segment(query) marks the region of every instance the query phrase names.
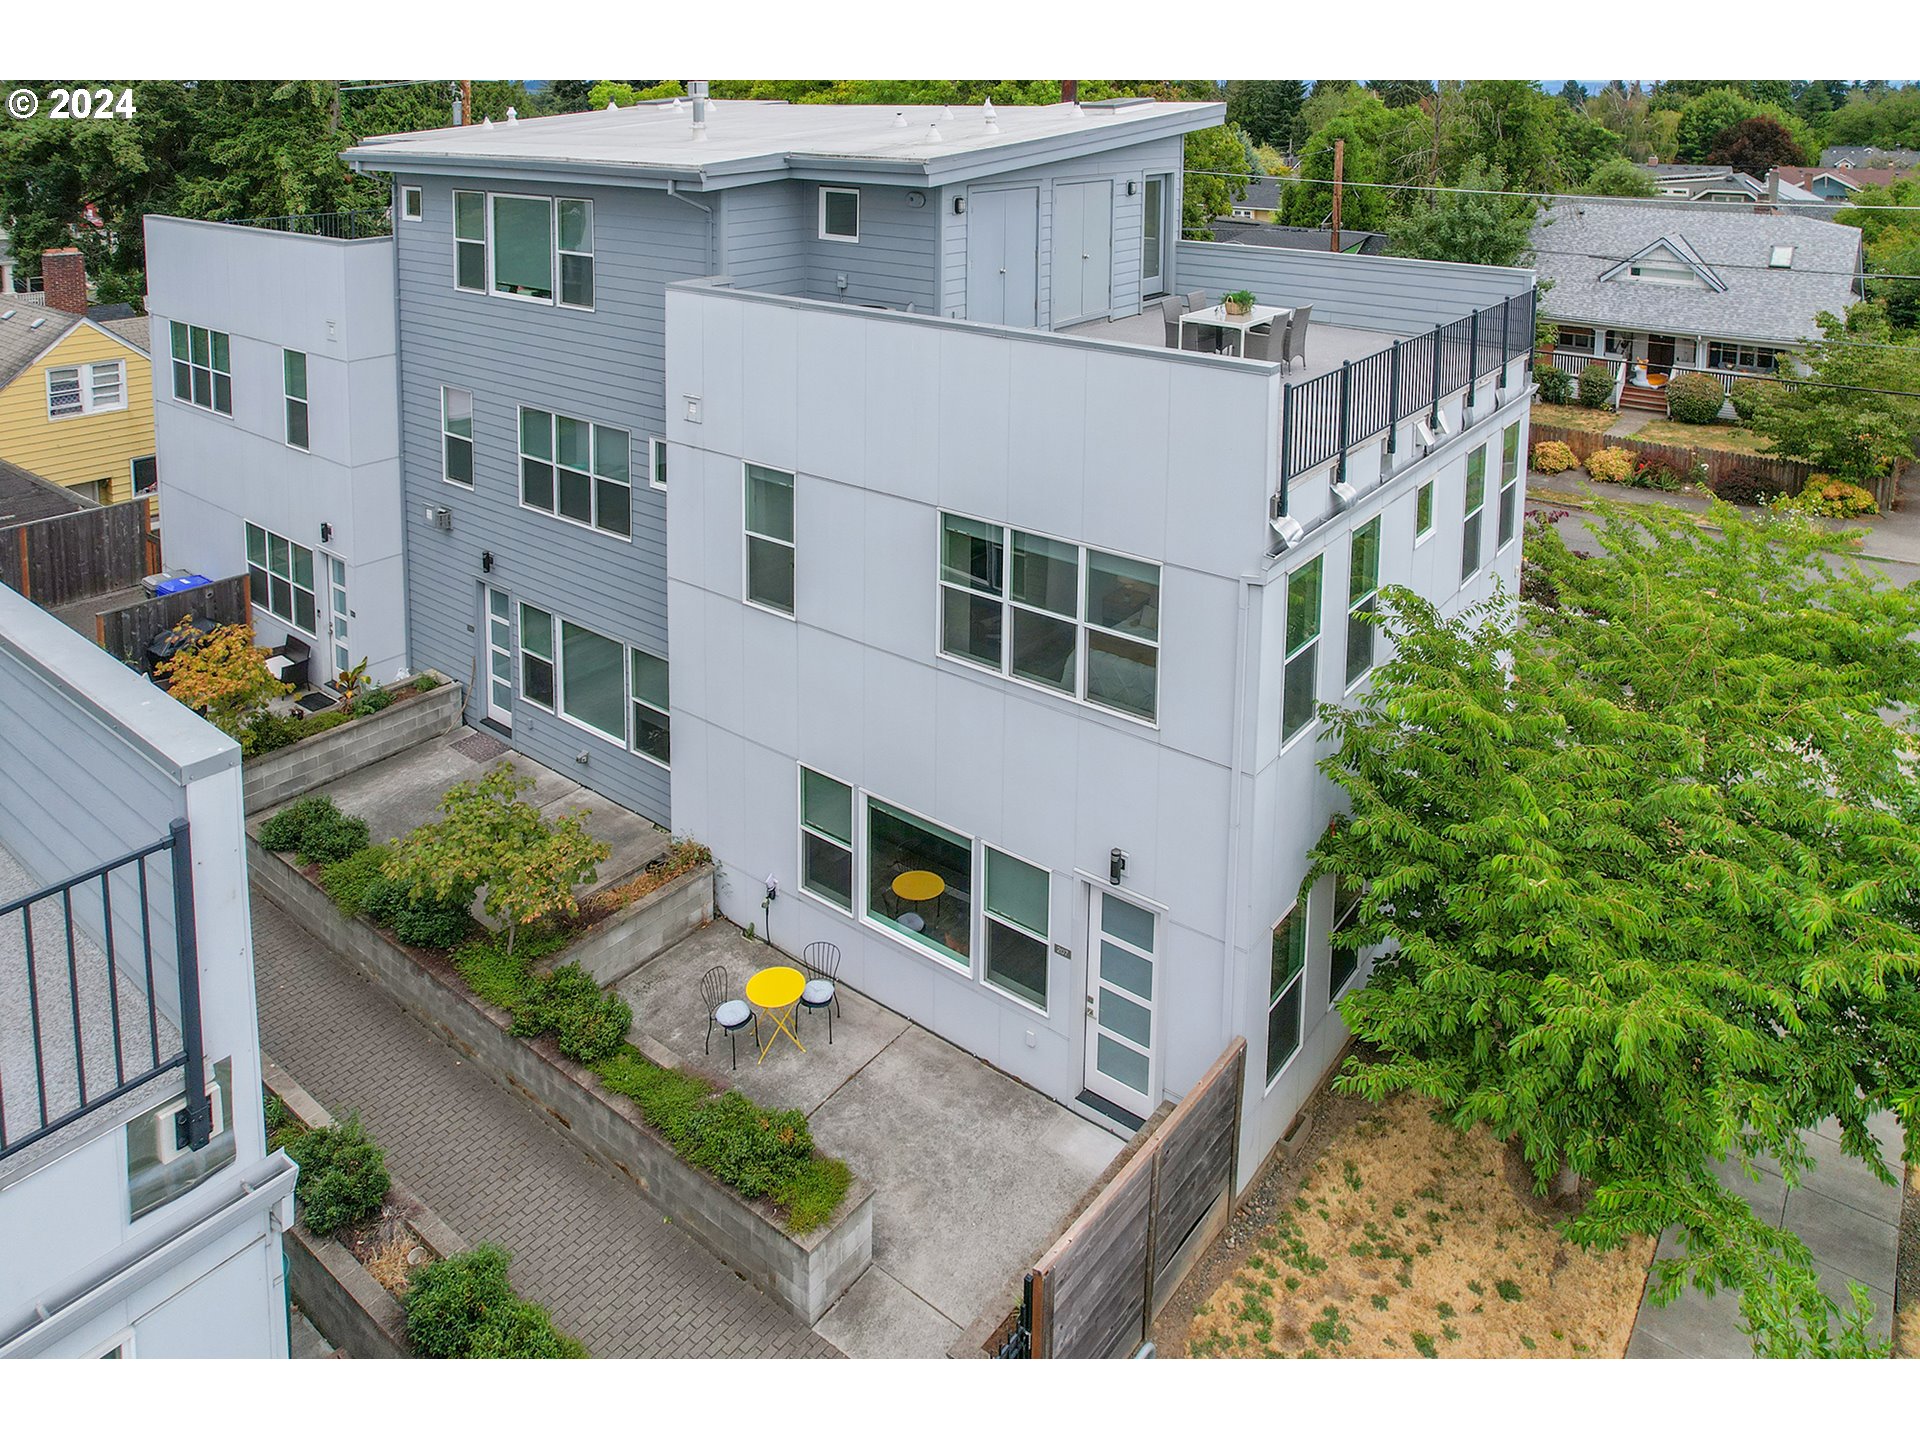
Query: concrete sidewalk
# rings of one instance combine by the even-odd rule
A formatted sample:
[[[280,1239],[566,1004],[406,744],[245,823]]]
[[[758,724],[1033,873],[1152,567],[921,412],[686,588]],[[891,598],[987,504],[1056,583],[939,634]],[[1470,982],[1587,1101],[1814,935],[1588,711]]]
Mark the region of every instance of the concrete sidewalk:
[[[1814,1164],[1791,1190],[1770,1163],[1757,1162],[1758,1180],[1750,1180],[1729,1160],[1718,1171],[1727,1187],[1747,1198],[1760,1218],[1795,1234],[1812,1250],[1823,1291],[1844,1307],[1848,1302],[1848,1280],[1868,1286],[1874,1310],[1872,1335],[1882,1342],[1891,1336],[1901,1188],[1880,1183],[1863,1162],[1841,1153],[1837,1123],[1831,1121],[1804,1136]],[[1630,1358],[1752,1358],[1752,1345],[1740,1329],[1739,1292],[1723,1291],[1711,1297],[1689,1287],[1664,1308],[1643,1301],[1626,1354]],[[1868,1122],[1883,1157],[1901,1175],[1901,1127],[1889,1111]],[[1655,1258],[1671,1258],[1681,1253],[1672,1233],[1662,1237]]]

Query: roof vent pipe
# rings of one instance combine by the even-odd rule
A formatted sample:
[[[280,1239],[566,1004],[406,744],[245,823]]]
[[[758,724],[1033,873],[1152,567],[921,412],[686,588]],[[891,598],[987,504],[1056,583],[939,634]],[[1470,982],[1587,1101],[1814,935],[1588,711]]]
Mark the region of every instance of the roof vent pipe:
[[[518,121],[516,107],[508,106],[506,113],[506,120],[509,125],[517,125]]]
[[[984,118],[987,123],[993,123],[997,118],[995,110],[990,97],[984,104],[983,114]]]
[[[614,100],[610,99],[606,107],[609,112],[616,111],[620,108]]]
[[[908,123],[904,111],[897,111],[893,124],[893,128],[906,128]]]
[[[692,102],[692,131],[694,140],[703,142],[706,138],[708,81],[690,81],[686,87]]]
[[[937,125],[929,123],[925,138],[928,143],[938,143],[943,139]]]

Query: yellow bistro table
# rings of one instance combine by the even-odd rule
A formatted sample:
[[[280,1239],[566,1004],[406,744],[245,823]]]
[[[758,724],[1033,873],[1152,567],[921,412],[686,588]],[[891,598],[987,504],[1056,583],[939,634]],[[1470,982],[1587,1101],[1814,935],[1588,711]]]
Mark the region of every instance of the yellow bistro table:
[[[746,999],[757,1008],[768,1013],[774,1024],[774,1032],[768,1035],[756,1064],[763,1063],[778,1034],[785,1032],[802,1054],[806,1050],[789,1024],[805,989],[806,979],[800,971],[790,966],[774,966],[756,972],[747,982],[745,988]]]
[[[934,872],[923,870],[910,870],[902,873],[893,880],[891,888],[897,896],[910,902],[923,902],[931,900],[942,894],[946,888],[944,880]]]

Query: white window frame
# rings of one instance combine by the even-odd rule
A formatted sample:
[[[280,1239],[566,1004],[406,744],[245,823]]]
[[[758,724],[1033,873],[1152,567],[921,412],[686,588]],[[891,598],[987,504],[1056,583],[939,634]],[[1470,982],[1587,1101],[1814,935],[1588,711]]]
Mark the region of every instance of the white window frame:
[[[453,203],[454,247],[454,288],[464,293],[592,314],[596,308],[594,301],[584,305],[562,299],[562,256],[586,257],[591,263],[595,256],[594,202],[588,197],[572,195],[544,195],[492,190],[455,190]],[[545,203],[548,221],[548,251],[551,261],[552,290],[547,297],[517,294],[498,288],[496,273],[498,250],[495,233],[495,202],[502,199]],[[561,249],[558,210],[561,201],[585,205],[587,218],[587,250],[565,250]],[[484,219],[483,240],[462,239],[457,232],[460,195],[478,195],[482,198]],[[482,246],[482,288],[463,286],[459,280],[459,247],[463,244]],[[589,288],[597,302],[597,263],[590,266]]]
[[[650,488],[665,492],[668,487],[667,481],[662,478],[666,473],[667,443],[663,436],[649,436],[647,442],[648,468],[648,483]]]
[[[1524,445],[1520,437],[1521,424],[1517,421],[1504,428],[1502,435],[1502,474],[1499,488],[1496,521],[1496,556],[1518,540],[1521,527],[1520,473]],[[1508,502],[1512,501],[1512,528],[1503,535],[1509,515]],[[1509,436],[1512,440],[1514,454],[1510,457],[1507,452]]]
[[[1351,668],[1354,626],[1365,622],[1358,620],[1361,611],[1377,608],[1377,598],[1381,589],[1380,580],[1381,541],[1384,528],[1383,517],[1377,514],[1363,525],[1355,526],[1349,536],[1349,600],[1347,608],[1347,652],[1343,659],[1344,692],[1350,694],[1365,681],[1379,663],[1377,649],[1380,638],[1379,627],[1369,626],[1368,665],[1356,675],[1349,673]],[[1374,531],[1374,569],[1372,588],[1357,597],[1353,594],[1352,547],[1360,533],[1370,528]]]
[[[310,354],[306,352],[282,347],[283,400],[283,440],[287,447],[303,453],[311,453],[311,405],[307,394],[296,396],[292,393],[288,371],[290,356],[301,355],[303,372],[302,391],[310,391]],[[300,405],[306,420],[307,444],[296,444],[292,437],[292,406]]]
[[[1559,326],[1559,338],[1556,343],[1556,350],[1563,350],[1578,354],[1585,354],[1589,355],[1597,353],[1596,348],[1600,343],[1600,332],[1593,326],[1577,325]],[[1576,333],[1584,335],[1586,343],[1580,344],[1569,343],[1568,336]]]
[[[862,871],[860,861],[861,824],[860,820],[861,790],[858,785],[819,767],[796,762],[796,874],[799,893],[848,918],[858,918]],[[849,855],[850,903],[844,907],[830,897],[809,888],[807,884],[806,843],[809,834],[836,848],[844,848]],[[849,794],[849,838],[845,842],[807,824],[805,775],[809,772],[846,788]]]
[[[1270,936],[1284,925],[1297,920],[1301,930],[1301,966],[1276,996],[1272,990],[1270,960],[1267,975],[1268,1000],[1264,1010],[1266,1025],[1263,1031],[1263,1066],[1271,1067],[1270,1030],[1273,1012],[1291,995],[1297,1000],[1299,1008],[1296,1038],[1292,1049],[1279,1067],[1270,1069],[1263,1094],[1270,1094],[1303,1052],[1307,1029],[1304,1005],[1304,993],[1311,939],[1310,908],[1309,904],[1295,904],[1270,930]]]
[[[1009,848],[976,840],[979,893],[975,901],[979,979],[982,985],[1015,1004],[1043,1018],[1050,1016],[1052,943],[1051,937],[1053,873],[1050,867],[1020,855]],[[1037,935],[1027,926],[997,913],[990,914],[987,908],[989,852],[998,854],[1044,873],[1047,878],[1047,932]],[[993,981],[989,963],[990,925],[996,922],[1041,943],[1044,966],[1043,986],[1049,1003],[1043,1007]]]
[[[171,377],[169,392],[175,402],[185,404],[211,414],[232,418],[233,362],[231,333],[176,320],[169,322],[168,360]],[[192,334],[196,329],[208,336],[208,363],[203,366],[192,359],[191,348]],[[204,371],[207,375],[208,404],[202,405],[192,398],[192,376],[195,371]],[[178,327],[187,334],[187,358],[183,360],[172,353],[172,327]],[[228,366],[223,371],[214,361],[213,337],[217,335],[225,342],[228,353]],[[217,380],[223,376],[227,379],[229,404],[226,409],[219,408]],[[177,369],[182,366],[188,369],[188,394],[179,394]]]
[[[818,195],[818,238],[828,242],[859,244],[862,204],[860,187],[820,185]],[[834,194],[854,196],[855,214],[855,226],[853,235],[830,234],[827,227],[827,197]]]
[[[551,608],[535,605],[523,600],[516,600],[514,615],[514,650],[518,661],[515,677],[515,704],[523,704],[551,715],[557,714],[560,691],[559,670],[558,615]],[[555,699],[551,704],[534,699],[526,684],[526,665],[529,658],[547,666],[551,672],[550,689]],[[529,654],[524,643],[527,631],[524,614],[530,610],[545,617],[549,655]]]
[[[1491,444],[1482,444],[1466,456],[1466,469],[1463,473],[1463,507],[1462,530],[1463,555],[1460,582],[1462,587],[1476,577],[1484,567],[1487,557],[1484,548],[1484,522],[1487,456]],[[1479,460],[1481,492],[1479,502],[1466,509],[1470,499],[1475,459]],[[1469,533],[1475,534],[1476,543],[1472,567],[1467,566],[1465,552],[1466,538]]]
[[[940,508],[936,527],[934,649],[938,657],[1046,695],[1157,731],[1161,672],[1160,660],[1164,635],[1165,563],[1145,557],[1083,543],[1046,532],[1016,527],[958,510]],[[1156,634],[1151,640],[1094,623],[1086,615],[1091,556],[1095,554],[1151,567],[1156,573]],[[1149,719],[1089,697],[1088,686],[1089,631],[1148,648],[1154,652],[1154,715]],[[1012,597],[1013,537],[1014,533],[1067,546],[1076,551],[1075,613],[1069,616],[1023,604]],[[1027,610],[1071,625],[1075,633],[1075,681],[1071,692],[1024,678],[1012,671],[1012,616],[1016,610]],[[945,522],[949,517],[999,531],[1003,564],[999,594],[995,595],[945,580]],[[1000,604],[1002,616],[1000,663],[997,669],[975,658],[944,650],[944,593],[950,589]]]
[[[627,645],[626,678],[627,702],[626,721],[629,731],[628,749],[637,757],[663,770],[671,770],[671,741],[672,719],[670,685],[670,674],[665,706],[636,694],[634,682],[634,656],[643,656],[664,666],[668,663],[665,658],[639,646]],[[669,758],[664,761],[639,747],[639,730],[632,713],[636,705],[658,716],[668,738]]]
[[[422,186],[402,186],[400,212],[402,220],[417,223],[424,220],[424,203]]]
[[[1414,499],[1415,544],[1416,548],[1428,541],[1435,532],[1436,481],[1431,478],[1417,487]],[[1421,525],[1420,508],[1423,500],[1426,506],[1426,517],[1424,529]]]
[[[559,285],[556,220],[553,197],[512,192],[487,191],[486,198],[487,259],[485,276],[487,297],[550,307],[556,304]],[[497,288],[497,262],[498,250],[495,233],[495,203],[503,199],[544,203],[547,211],[547,248],[552,267],[550,271],[552,290],[547,297],[517,294]]]
[[[950,973],[962,974],[977,982],[979,978],[979,932],[984,878],[979,837],[953,828],[917,810],[861,788],[856,788],[859,845],[855,897],[859,924],[889,938],[914,953],[930,958]],[[964,964],[943,949],[873,919],[870,914],[870,819],[873,800],[937,830],[966,839],[970,858],[969,950]],[[1006,994],[993,986],[996,994]]]
[[[1283,654],[1281,670],[1280,727],[1282,753],[1305,737],[1316,733],[1320,690],[1318,665],[1320,644],[1324,639],[1326,613],[1325,596],[1325,551],[1287,572],[1283,580],[1283,611],[1281,631]],[[1311,566],[1319,566],[1317,609],[1317,621],[1312,635],[1290,650],[1286,646],[1286,637],[1291,618],[1291,591],[1294,578]],[[1311,652],[1313,711],[1290,735],[1286,728],[1286,675],[1289,665]]]
[[[90,1359],[105,1359],[112,1358],[129,1360],[136,1358],[135,1331],[131,1326],[118,1331],[96,1344],[89,1352]]]
[[[477,477],[475,471],[477,452],[475,438],[472,433],[475,407],[474,393],[464,388],[442,384],[440,390],[442,420],[441,427],[442,481],[469,492],[477,490]],[[455,435],[449,428],[448,398],[453,392],[467,396],[469,434],[465,436]],[[463,481],[452,477],[449,472],[449,441],[461,441],[467,445],[469,457],[468,467],[470,479]]]
[[[491,270],[491,207],[488,192],[482,191],[455,189],[452,193],[450,212],[450,229],[453,242],[452,263],[452,278],[455,290],[468,294],[488,295]],[[482,215],[481,235],[476,239],[459,235],[460,203],[462,196],[477,196],[481,199]],[[460,258],[462,245],[478,245],[481,251],[480,282],[478,286],[462,285],[460,278]]]
[[[557,307],[589,313],[594,312],[597,296],[597,264],[595,260],[595,226],[593,201],[584,197],[554,196],[552,206],[552,229],[554,252],[554,302]],[[571,250],[564,247],[561,240],[559,210],[563,203],[584,205],[586,213],[586,250]],[[589,261],[587,283],[590,300],[584,305],[564,300],[563,259],[569,256]]]
[[[50,366],[45,371],[47,395],[47,416],[50,421],[70,420],[88,415],[120,412],[129,408],[128,389],[125,361],[117,359],[108,361],[80,362],[72,365]],[[53,387],[55,375],[72,373],[77,390],[78,408],[59,414],[54,413]],[[113,375],[118,398],[116,403],[100,404],[95,397],[104,371]]]
[[[743,603],[752,608],[793,621],[797,619],[798,590],[797,579],[798,488],[798,472],[747,460],[742,467],[742,537],[741,550]],[[785,539],[752,530],[750,524],[751,471],[754,467],[789,477],[792,498],[793,538]],[[792,609],[783,610],[772,604],[754,598],[751,592],[752,576],[750,560],[751,543],[753,539],[784,547],[793,554],[794,596]]]
[[[554,610],[555,658],[556,677],[554,714],[563,722],[604,741],[629,749],[630,712],[627,697],[630,690],[630,663],[625,642],[580,622],[571,620]],[[565,629],[567,625],[614,646],[621,651],[621,663],[624,673],[620,677],[622,732],[617,734],[605,731],[567,711],[567,675]]]
[[[291,630],[318,640],[318,556],[312,547],[302,545],[251,520],[243,520],[243,548],[249,573],[257,569],[270,578],[264,594],[259,593],[262,587],[254,586],[251,601],[252,607],[271,616]],[[271,578],[281,578],[289,585],[289,613],[285,615],[271,608]],[[272,543],[275,539],[289,547],[289,565],[287,575],[277,577],[271,566]],[[251,528],[263,535],[263,561],[256,567],[245,547],[245,530]],[[309,557],[310,585],[302,586],[296,577],[292,553],[297,550],[305,551]],[[313,608],[314,624],[311,628],[298,623],[298,594],[302,592],[307,593]]]
[[[516,407],[515,441],[517,502],[519,507],[623,543],[632,544],[633,513],[631,468],[633,432],[627,427],[593,421],[585,417],[522,403]],[[582,521],[561,512],[559,506],[558,421],[561,417],[588,426],[588,476],[591,520]],[[597,431],[618,431],[626,435],[628,444],[628,478],[624,482],[602,476],[597,469]],[[628,492],[628,528],[624,534],[599,525],[599,487],[601,483],[616,485],[624,484]],[[525,498],[525,462],[530,459],[552,469],[553,509],[532,506]],[[524,414],[529,410],[547,415],[551,455],[545,458],[527,455],[524,449]]]

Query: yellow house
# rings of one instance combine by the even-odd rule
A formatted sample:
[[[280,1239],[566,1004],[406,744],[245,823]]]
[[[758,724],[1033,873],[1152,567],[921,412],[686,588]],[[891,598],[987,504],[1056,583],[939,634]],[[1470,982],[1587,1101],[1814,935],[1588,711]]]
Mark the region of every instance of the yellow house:
[[[147,318],[134,316],[96,319],[30,301],[26,296],[0,296],[0,458],[102,503],[115,503],[152,490],[155,482],[155,426]]]

